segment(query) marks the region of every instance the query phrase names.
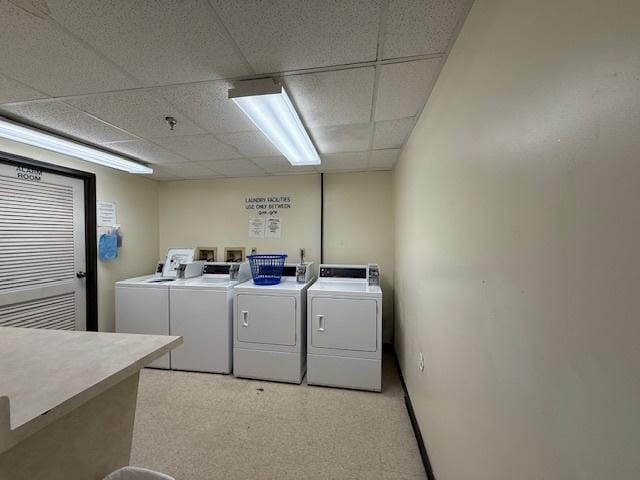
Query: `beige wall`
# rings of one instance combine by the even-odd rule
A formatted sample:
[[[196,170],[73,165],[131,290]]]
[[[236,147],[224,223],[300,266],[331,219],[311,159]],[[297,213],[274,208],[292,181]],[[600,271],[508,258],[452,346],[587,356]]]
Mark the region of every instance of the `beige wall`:
[[[289,255],[288,261],[299,262],[299,249],[305,248],[307,260],[318,263],[320,256],[320,175],[294,175],[248,178],[168,182],[160,184],[160,232],[159,257],[165,256],[169,247],[192,247],[201,246],[218,247],[218,260],[223,260],[224,247],[244,247],[249,255],[253,246],[261,253],[285,253]],[[249,218],[258,216],[245,208],[245,197],[288,196],[291,200],[291,208],[280,212],[279,216],[282,220],[282,239],[261,239],[249,238],[248,229]]]
[[[402,155],[395,173],[396,263],[396,340],[403,371],[438,480],[579,480],[627,480],[640,478],[640,278],[640,157],[640,2],[634,0],[607,2],[599,0],[476,0],[427,106]],[[416,365],[419,351],[425,352],[426,368],[421,373]]]
[[[99,330],[104,331],[114,331],[114,283],[121,279],[146,274],[152,271],[157,258],[158,232],[158,182],[108,168],[102,167],[40,149],[0,139],[0,151],[15,154],[45,162],[77,169],[96,174],[96,192],[97,200],[114,201],[117,205],[117,219],[121,226],[123,237],[123,246],[119,253],[119,258],[112,262],[98,262],[98,276]]]
[[[394,275],[393,260],[394,242],[392,192],[392,172],[371,172],[367,173],[325,174],[325,236],[325,263],[379,263],[381,268],[381,276],[383,292],[383,307],[384,341],[391,341],[393,334],[393,293]]]

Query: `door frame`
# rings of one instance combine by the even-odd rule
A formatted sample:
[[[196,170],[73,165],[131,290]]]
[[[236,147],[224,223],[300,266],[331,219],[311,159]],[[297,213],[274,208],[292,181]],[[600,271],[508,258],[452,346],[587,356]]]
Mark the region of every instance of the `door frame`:
[[[85,243],[86,279],[86,331],[98,331],[97,258],[96,211],[96,175],[92,173],[52,164],[0,151],[0,162],[17,166],[21,165],[34,167],[53,174],[75,178],[83,181],[84,191]]]

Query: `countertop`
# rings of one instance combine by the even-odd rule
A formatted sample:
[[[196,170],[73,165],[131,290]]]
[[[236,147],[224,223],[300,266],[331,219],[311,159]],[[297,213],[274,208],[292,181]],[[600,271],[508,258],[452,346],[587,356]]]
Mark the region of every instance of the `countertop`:
[[[182,343],[182,337],[34,329],[6,327],[0,327],[0,454],[4,451],[133,374]]]

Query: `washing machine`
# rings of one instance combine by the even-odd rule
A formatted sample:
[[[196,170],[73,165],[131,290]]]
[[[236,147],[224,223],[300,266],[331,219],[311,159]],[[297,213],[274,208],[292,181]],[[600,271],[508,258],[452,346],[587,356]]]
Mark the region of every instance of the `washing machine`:
[[[155,274],[132,278],[116,282],[115,287],[115,331],[119,333],[129,333],[163,335],[170,335],[169,308],[169,285],[176,282],[177,271],[180,263],[188,263],[193,261],[194,249],[169,249],[166,261],[158,263]],[[171,353],[167,353],[150,364],[150,367],[169,369]]]
[[[382,343],[382,293],[379,283],[379,267],[373,264],[367,265],[339,265],[321,264],[318,281],[309,288],[307,296],[307,319],[308,325],[307,348],[307,384],[376,391],[381,391]]]
[[[249,279],[251,275],[248,262],[239,263],[219,262],[206,262],[201,276],[172,283],[169,289],[169,314],[171,334],[182,336],[184,340],[183,345],[171,353],[171,368],[175,370],[184,370],[228,374],[232,372],[233,334],[233,290],[235,286]]]
[[[302,264],[285,264],[281,282],[276,285],[260,286],[254,284],[252,279],[234,288],[234,364],[233,368],[235,376],[300,384],[304,376],[306,368],[306,305],[307,291],[315,279],[312,262]]]

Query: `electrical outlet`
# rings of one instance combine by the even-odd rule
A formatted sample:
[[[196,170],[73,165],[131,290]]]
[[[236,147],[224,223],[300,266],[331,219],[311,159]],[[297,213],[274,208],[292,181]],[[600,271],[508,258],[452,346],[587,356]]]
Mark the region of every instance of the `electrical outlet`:
[[[421,351],[418,355],[418,367],[420,371],[424,371],[424,357],[422,352]]]

